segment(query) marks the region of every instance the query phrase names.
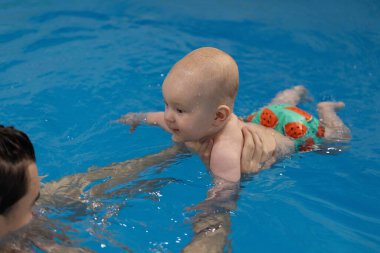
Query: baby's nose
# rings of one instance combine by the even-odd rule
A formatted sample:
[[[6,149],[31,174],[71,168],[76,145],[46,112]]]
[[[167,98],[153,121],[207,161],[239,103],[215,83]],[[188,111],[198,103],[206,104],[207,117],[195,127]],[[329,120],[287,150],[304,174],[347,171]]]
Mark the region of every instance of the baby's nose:
[[[166,111],[165,109],[164,116],[165,121],[170,122],[174,122],[174,115],[171,110],[167,109]]]

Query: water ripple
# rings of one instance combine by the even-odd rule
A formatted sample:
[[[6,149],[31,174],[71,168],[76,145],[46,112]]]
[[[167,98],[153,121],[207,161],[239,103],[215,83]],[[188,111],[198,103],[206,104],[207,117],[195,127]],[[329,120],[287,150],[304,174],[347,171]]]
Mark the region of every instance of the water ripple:
[[[25,47],[24,52],[27,53],[35,51],[41,49],[45,49],[51,47],[57,46],[62,44],[69,43],[75,41],[79,41],[92,40],[97,38],[97,36],[73,36],[75,37],[70,37],[52,38],[42,39],[35,42]]]
[[[21,30],[13,31],[8,33],[0,34],[0,43],[5,43],[10,42],[23,37],[29,34],[34,33],[37,31],[34,29],[23,29]]]
[[[11,68],[20,64],[24,63],[26,61],[20,60],[13,60],[8,62],[2,63],[0,65],[0,72],[4,72]]]
[[[322,225],[323,227],[344,238],[348,241],[363,245],[371,248],[375,250],[380,242],[380,237],[375,234],[369,233],[356,226],[357,222],[355,220],[365,221],[371,223],[380,224],[380,220],[376,218],[364,216],[338,206],[325,200],[304,194],[295,193],[295,195],[301,198],[294,198],[290,196],[284,196],[276,195],[276,199],[283,201],[289,205],[295,207],[303,216],[308,218],[312,221]],[[342,218],[347,215],[350,222],[348,222]],[[337,216],[337,212],[344,214]],[[307,204],[310,200],[312,204]],[[321,212],[321,208],[326,210],[322,211]]]
[[[73,17],[82,18],[100,21],[104,21],[109,20],[109,16],[100,13],[85,11],[57,11],[55,12],[50,12],[31,18],[32,21],[37,21],[35,22],[43,23],[47,22],[63,17]]]

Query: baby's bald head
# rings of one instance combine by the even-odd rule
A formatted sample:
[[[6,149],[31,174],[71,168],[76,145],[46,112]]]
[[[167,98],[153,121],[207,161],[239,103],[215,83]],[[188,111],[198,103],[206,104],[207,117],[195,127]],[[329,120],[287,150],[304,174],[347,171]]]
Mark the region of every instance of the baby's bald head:
[[[188,86],[187,89],[196,89],[202,93],[202,95],[214,101],[218,104],[226,104],[232,108],[238,87],[239,79],[238,67],[233,58],[226,53],[218,49],[210,47],[202,47],[191,52],[175,64],[170,71],[164,83],[167,82],[174,82]]]

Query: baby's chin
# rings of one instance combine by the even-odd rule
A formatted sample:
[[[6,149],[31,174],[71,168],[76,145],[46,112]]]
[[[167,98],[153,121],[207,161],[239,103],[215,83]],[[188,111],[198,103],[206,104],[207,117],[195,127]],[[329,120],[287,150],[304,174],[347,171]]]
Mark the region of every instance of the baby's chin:
[[[186,141],[184,140],[177,135],[175,134],[173,134],[172,137],[172,141],[179,143],[182,143]]]
[[[172,141],[179,143],[190,142],[194,141],[193,140],[187,139],[179,136],[175,134],[172,134]]]

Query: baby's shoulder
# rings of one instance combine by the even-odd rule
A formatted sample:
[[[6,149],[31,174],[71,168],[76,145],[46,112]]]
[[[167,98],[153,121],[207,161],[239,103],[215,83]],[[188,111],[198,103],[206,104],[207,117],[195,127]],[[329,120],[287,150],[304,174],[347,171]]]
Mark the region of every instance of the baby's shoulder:
[[[242,146],[243,142],[242,128],[245,124],[242,122],[229,122],[224,128],[217,136],[214,140],[214,146],[216,146],[222,149],[229,150],[239,150],[237,148]]]
[[[218,135],[219,139],[227,141],[241,142],[243,138],[241,130],[245,126],[245,122],[242,121],[235,116],[230,120],[227,123],[224,128],[220,131]]]

